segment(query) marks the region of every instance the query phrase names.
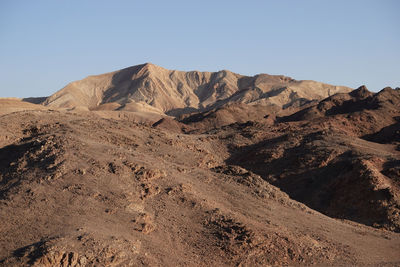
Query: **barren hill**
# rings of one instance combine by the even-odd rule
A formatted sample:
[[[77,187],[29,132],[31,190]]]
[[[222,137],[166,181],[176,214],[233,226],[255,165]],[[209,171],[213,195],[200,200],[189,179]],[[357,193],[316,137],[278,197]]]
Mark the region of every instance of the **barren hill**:
[[[228,103],[237,103],[254,104],[282,108],[316,99],[319,100],[339,92],[349,92],[350,88],[342,86],[334,86],[312,81],[299,81],[284,76],[261,74],[251,77],[238,74],[225,70],[217,72],[182,71],[168,70],[152,64],[148,63],[105,74],[88,77],[82,80],[73,82],[48,98],[43,104],[51,107],[93,109],[128,110],[133,103],[141,103],[139,108],[158,113],[165,113],[173,116],[196,111],[203,111],[210,108],[215,108]]]
[[[238,148],[257,153],[259,145],[247,150],[246,146],[272,135],[277,140],[270,143],[274,146],[286,140],[284,136],[300,133],[300,125],[282,124],[276,125],[234,124],[207,134],[182,134],[143,125],[127,120],[102,119],[94,114],[59,111],[23,111],[0,117],[0,131],[12,129],[7,145],[0,148],[0,265],[7,266],[161,266],[193,265],[201,266],[330,265],[378,265],[395,266],[400,263],[400,238],[398,234],[347,221],[340,221],[321,214],[292,199],[288,195],[269,183],[264,174],[249,164],[270,158],[268,154],[248,155],[246,160],[238,160]],[[278,165],[270,170],[271,174],[282,173],[282,178],[291,173]],[[278,149],[274,158],[279,158],[282,149]],[[293,139],[287,139],[287,145],[292,143]],[[352,191],[343,193],[351,197]],[[305,132],[313,131],[311,125]]]
[[[211,73],[170,71],[150,64],[144,64],[112,73],[94,76],[72,83],[46,100],[44,106],[13,99],[0,99],[0,266],[289,266],[400,266],[400,90],[387,88],[377,93],[370,92],[363,86],[355,90],[308,81],[298,81],[282,76],[259,75],[248,77],[225,71]]]
[[[33,104],[22,100],[23,99],[15,98],[0,98],[0,116],[9,113],[27,110],[46,110],[47,108],[40,105]]]

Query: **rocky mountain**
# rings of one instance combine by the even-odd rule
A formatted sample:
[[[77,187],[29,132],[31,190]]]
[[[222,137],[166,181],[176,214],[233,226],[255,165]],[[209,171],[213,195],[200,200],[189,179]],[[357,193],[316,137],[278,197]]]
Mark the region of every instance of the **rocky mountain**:
[[[42,100],[0,99],[0,266],[310,266],[400,266],[400,89],[386,88],[375,94],[363,86],[355,90],[307,81],[297,81],[281,76],[260,75],[248,77],[224,71],[216,73],[184,72],[171,71],[147,64],[74,82],[45,100],[45,105],[32,104]]]
[[[338,94],[323,100],[313,106],[288,116],[279,118],[276,123],[265,128],[264,124],[251,124],[240,130],[238,134],[246,134],[255,137],[250,145],[235,147],[236,153],[227,161],[232,164],[237,164],[260,175],[267,181],[277,186],[291,197],[307,205],[332,217],[346,219],[377,227],[382,227],[400,233],[400,133],[399,129],[400,113],[400,90],[386,88],[377,93],[370,92],[363,86],[347,94]],[[282,133],[282,127],[287,128]]]
[[[251,77],[238,74],[225,70],[217,72],[182,71],[168,70],[152,64],[148,63],[105,74],[88,77],[82,80],[73,82],[46,99],[44,105],[52,107],[65,108],[77,108],[89,110],[140,110],[175,116],[187,113],[202,111],[219,107],[225,104],[240,103],[273,107],[280,109],[305,103],[311,100],[319,100],[339,92],[350,92],[350,88],[342,86],[334,86],[313,81],[299,81],[284,76],[261,74]]]

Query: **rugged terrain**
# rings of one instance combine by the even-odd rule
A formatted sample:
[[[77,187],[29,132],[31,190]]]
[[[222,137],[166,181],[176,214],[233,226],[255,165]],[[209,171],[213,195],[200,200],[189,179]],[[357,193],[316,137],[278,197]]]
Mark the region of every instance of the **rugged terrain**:
[[[300,82],[281,76],[267,76],[245,77],[225,71],[228,78],[222,87],[209,86],[220,74],[169,71],[153,65],[145,64],[118,72],[92,77],[71,84],[38,105],[14,99],[0,102],[0,264],[6,266],[127,266],[233,266],[329,265],[340,266],[398,266],[400,262],[400,90],[388,88],[372,94],[364,86],[352,91],[345,88],[338,94],[331,87],[315,82]],[[169,78],[171,88],[183,90],[182,96],[167,100],[153,90],[154,100],[135,98],[143,88],[165,89]],[[142,72],[154,73],[154,68],[168,77],[156,85],[135,87]],[[264,91],[251,101],[231,101],[259,91]],[[264,95],[275,87],[278,79],[281,84],[280,94]],[[287,90],[298,90],[299,98],[286,99]],[[209,85],[196,93],[200,80]],[[171,84],[180,77],[183,85]],[[248,89],[238,86],[248,81]]]
[[[298,81],[288,77],[277,75],[260,74],[252,77],[233,73],[227,70],[216,72],[182,71],[168,70],[150,63],[146,63],[102,75],[90,76],[82,80],[71,83],[45,100],[44,104],[51,107],[68,108],[76,108],[90,110],[118,110],[150,112],[175,116],[192,112],[204,111],[211,108],[216,108],[228,103],[241,103],[266,106],[277,109],[284,108],[314,100],[319,100],[339,92],[350,92],[350,88],[342,86],[335,86],[313,81]]]

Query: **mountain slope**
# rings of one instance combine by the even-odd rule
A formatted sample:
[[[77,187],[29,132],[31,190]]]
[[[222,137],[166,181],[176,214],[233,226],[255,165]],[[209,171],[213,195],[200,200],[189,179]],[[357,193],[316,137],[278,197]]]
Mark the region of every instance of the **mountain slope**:
[[[236,124],[222,128],[230,137],[227,141],[231,146],[232,155],[227,163],[239,165],[260,175],[267,181],[279,187],[293,198],[315,209],[333,217],[347,219],[393,231],[400,232],[400,137],[399,133],[400,103],[400,91],[386,88],[376,94],[369,92],[364,86],[348,94],[338,94],[323,100],[311,107],[302,110],[292,115],[278,119],[279,123],[266,126],[262,123]],[[249,139],[241,142],[247,144],[234,147],[234,136],[242,136]]]
[[[124,120],[101,119],[93,114],[55,111],[29,111],[9,114],[0,118],[1,131],[13,128],[12,142],[0,149],[0,266],[175,266],[280,266],[284,265],[359,266],[378,265],[395,266],[400,263],[399,247],[400,235],[349,222],[335,220],[312,210],[295,201],[251,171],[225,162],[231,155],[233,149],[225,144],[230,137],[224,136],[234,125],[214,134],[186,134],[169,132]],[[250,141],[251,133],[244,128],[235,130],[239,137],[229,143],[234,146],[242,135],[243,141]]]
[[[284,76],[262,74],[251,77],[241,75],[225,70],[217,72],[204,72],[192,71],[188,72],[168,70],[152,64],[148,63],[105,74],[88,77],[82,80],[73,82],[51,96],[43,104],[54,107],[69,108],[99,109],[103,104],[114,103],[114,109],[125,110],[130,103],[137,102],[156,108],[160,112],[175,116],[195,111],[203,111],[209,108],[215,108],[225,104],[235,102],[268,106],[275,106],[279,108],[290,106],[300,101],[305,102],[311,100],[324,98],[339,92],[349,92],[350,88],[325,84],[312,81],[297,81]]]

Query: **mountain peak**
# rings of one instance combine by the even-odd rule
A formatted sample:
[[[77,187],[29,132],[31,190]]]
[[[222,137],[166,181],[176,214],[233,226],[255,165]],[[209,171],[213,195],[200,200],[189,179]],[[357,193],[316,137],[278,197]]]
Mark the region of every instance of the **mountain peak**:
[[[142,64],[139,66],[142,66],[142,68],[148,68],[146,69],[153,68],[161,68],[161,67],[152,63],[148,62]]]
[[[350,96],[358,98],[365,98],[372,95],[372,94],[367,88],[365,85],[363,85],[359,87],[355,90],[350,93]]]

